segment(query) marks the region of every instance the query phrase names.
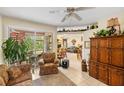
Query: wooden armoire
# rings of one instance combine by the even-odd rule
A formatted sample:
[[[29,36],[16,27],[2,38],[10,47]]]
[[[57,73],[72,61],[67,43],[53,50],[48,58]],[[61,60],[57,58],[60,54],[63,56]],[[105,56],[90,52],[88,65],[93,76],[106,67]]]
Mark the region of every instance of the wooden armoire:
[[[123,86],[124,84],[124,35],[122,35],[120,36],[103,37],[100,37],[90,38],[90,44],[91,42],[90,49],[90,53],[89,70],[89,75],[97,79],[106,84],[110,85],[119,86]]]

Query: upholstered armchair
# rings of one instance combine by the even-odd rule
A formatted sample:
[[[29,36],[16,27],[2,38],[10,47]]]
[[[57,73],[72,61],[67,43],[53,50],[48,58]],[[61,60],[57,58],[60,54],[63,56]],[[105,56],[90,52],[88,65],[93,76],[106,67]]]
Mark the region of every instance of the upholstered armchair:
[[[58,72],[58,60],[56,60],[56,56],[55,53],[42,53],[42,58],[43,60],[39,62],[40,70],[39,74],[40,76],[44,75],[53,74],[57,74]]]

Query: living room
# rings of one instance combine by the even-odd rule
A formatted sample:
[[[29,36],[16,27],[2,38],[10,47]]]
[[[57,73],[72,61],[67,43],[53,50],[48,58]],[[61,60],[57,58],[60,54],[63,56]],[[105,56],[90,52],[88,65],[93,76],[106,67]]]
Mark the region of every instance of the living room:
[[[0,66],[0,81],[1,79],[0,85],[4,85],[11,86],[9,85],[18,86],[99,86],[116,85],[123,86],[124,84],[123,77],[124,79],[123,54],[122,50],[123,48],[124,20],[124,7],[114,8],[116,7],[101,7],[103,8],[97,7],[57,7],[59,8],[53,7],[39,7],[35,8],[31,7],[32,8],[20,7],[0,7],[0,46],[2,46],[0,49],[0,64],[4,64]],[[109,41],[109,38],[113,38],[114,37],[113,41]],[[111,67],[109,67],[112,63],[113,70],[111,71]],[[119,71],[119,75],[115,71],[115,70]],[[106,70],[110,69],[111,73]],[[111,52],[113,48],[115,52]],[[100,59],[103,62],[99,63]],[[112,73],[116,76],[112,76],[111,72]],[[118,50],[115,48],[121,48]],[[111,57],[111,55],[115,57],[114,58]],[[112,44],[113,42],[113,46],[111,49]],[[114,59],[118,62],[113,61]],[[116,42],[116,37],[118,38]],[[120,45],[117,43],[120,42]],[[110,81],[110,76],[111,76],[111,80]],[[114,80],[119,79],[116,81]],[[106,76],[106,78],[103,77]]]

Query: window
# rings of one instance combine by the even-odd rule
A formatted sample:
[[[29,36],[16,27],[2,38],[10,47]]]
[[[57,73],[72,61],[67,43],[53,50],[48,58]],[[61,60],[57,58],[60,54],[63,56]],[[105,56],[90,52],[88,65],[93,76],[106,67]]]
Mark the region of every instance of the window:
[[[36,54],[39,54],[44,51],[44,33],[37,32],[36,35],[35,46],[35,50]]]
[[[39,54],[44,51],[44,34],[42,33],[29,32],[29,31],[18,30],[14,29],[15,30],[10,32],[10,37],[11,37],[19,41],[24,40],[24,39],[28,41],[27,42],[29,45],[29,52],[33,52],[35,54]]]

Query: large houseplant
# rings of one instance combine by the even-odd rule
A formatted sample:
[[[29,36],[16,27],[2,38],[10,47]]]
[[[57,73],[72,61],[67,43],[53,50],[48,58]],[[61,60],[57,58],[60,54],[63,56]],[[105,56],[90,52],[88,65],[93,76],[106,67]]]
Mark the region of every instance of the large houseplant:
[[[110,36],[111,34],[109,30],[105,29],[102,29],[96,33],[93,34],[96,36],[100,36],[101,37],[106,36]]]
[[[27,54],[28,50],[28,46],[29,48],[27,41],[23,40],[21,42],[16,40],[12,38],[8,38],[4,43],[3,41],[2,48],[4,56],[5,59],[8,64],[12,64],[17,62],[20,63],[21,61],[25,61],[26,59]]]

